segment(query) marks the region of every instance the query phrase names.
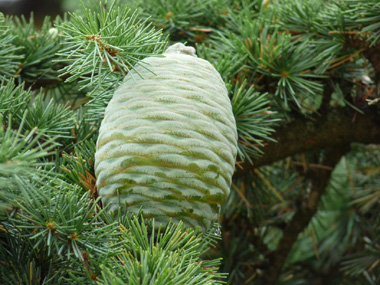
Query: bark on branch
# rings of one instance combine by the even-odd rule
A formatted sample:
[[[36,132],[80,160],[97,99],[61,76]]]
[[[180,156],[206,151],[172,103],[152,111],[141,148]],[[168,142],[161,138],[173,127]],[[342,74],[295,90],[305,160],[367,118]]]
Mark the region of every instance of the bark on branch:
[[[237,167],[235,174],[236,177],[242,176],[249,172],[253,167],[258,167],[269,164],[295,154],[301,153],[312,150],[349,144],[354,142],[370,144],[371,143],[380,144],[380,117],[377,108],[367,108],[363,110],[364,114],[361,114],[349,107],[332,108],[326,113],[320,116],[314,115],[304,119],[298,119],[277,129],[272,136],[277,142],[270,142],[262,149],[264,153],[261,157],[253,161],[253,166],[248,161],[241,163]]]

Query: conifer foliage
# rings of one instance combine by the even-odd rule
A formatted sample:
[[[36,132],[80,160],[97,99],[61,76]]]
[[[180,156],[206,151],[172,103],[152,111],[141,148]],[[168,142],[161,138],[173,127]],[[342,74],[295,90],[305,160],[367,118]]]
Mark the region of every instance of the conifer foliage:
[[[73,8],[71,12],[52,20],[47,17],[40,28],[36,26],[32,18],[0,15],[0,284],[280,284],[380,284],[379,210],[380,158],[380,45],[380,0],[199,0],[189,1],[167,0],[109,1],[87,0],[82,2],[65,0],[65,6]],[[205,233],[178,223],[159,229],[153,220],[146,220],[140,215],[110,214],[97,193],[94,158],[99,127],[107,104],[125,76],[141,59],[162,54],[166,47],[177,41],[196,47],[198,56],[209,61],[221,75],[226,85],[236,121],[238,136],[238,155],[230,194],[222,209],[220,224]]]

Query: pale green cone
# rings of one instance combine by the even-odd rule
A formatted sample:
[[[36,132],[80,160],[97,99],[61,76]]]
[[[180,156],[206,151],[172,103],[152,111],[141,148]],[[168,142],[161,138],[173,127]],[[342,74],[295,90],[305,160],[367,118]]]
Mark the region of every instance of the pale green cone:
[[[232,178],[237,150],[237,135],[235,121],[225,85],[219,74],[209,62],[196,57],[194,48],[178,44],[169,47],[164,57],[148,57],[125,77],[123,84],[117,89],[107,108],[100,129],[95,158],[95,168],[98,190],[104,204],[111,203],[109,210],[116,211],[120,204],[127,211],[137,213],[142,208],[145,218],[154,217],[158,223],[165,225],[170,218],[175,222],[181,220],[188,226],[195,227],[200,226],[202,230],[207,230],[213,222],[218,220],[221,205],[228,195]]]

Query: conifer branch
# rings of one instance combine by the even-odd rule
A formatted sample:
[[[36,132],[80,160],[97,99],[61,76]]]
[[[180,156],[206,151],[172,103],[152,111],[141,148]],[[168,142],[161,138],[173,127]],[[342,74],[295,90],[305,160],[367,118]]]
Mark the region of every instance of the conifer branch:
[[[348,107],[343,108],[335,108],[330,110],[327,114],[320,116],[316,114],[304,119],[297,119],[276,129],[271,137],[277,142],[268,142],[262,149],[264,153],[261,157],[253,160],[253,165],[247,161],[240,163],[236,170],[235,177],[243,176],[255,167],[255,168],[272,163],[292,155],[312,150],[352,143],[355,142],[368,144],[373,143],[377,144],[380,143],[380,121],[376,108],[368,108],[363,111],[363,115]]]
[[[380,140],[380,0],[305,1],[175,0],[84,0],[70,2],[79,9],[52,21],[46,17],[41,27],[35,27],[33,17],[0,16],[0,181],[0,284],[6,284],[225,284],[366,284],[380,284],[379,242],[380,230],[379,202]],[[158,230],[154,221],[122,212],[110,213],[97,194],[94,156],[99,129],[106,107],[125,76],[144,58],[161,54],[172,41],[196,45],[198,57],[210,61],[226,84],[238,132],[238,160],[230,194],[222,209],[221,229],[216,224],[207,234],[188,228],[182,223],[169,225]],[[298,160],[283,159],[292,155]]]

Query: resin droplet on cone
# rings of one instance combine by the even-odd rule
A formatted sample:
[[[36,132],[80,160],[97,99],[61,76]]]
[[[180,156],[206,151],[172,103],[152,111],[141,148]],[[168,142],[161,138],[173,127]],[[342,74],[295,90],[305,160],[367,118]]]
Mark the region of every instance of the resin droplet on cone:
[[[156,222],[164,225],[171,219],[175,222],[181,220],[189,227],[200,227],[203,231],[208,229],[214,221],[218,221],[221,205],[228,195],[232,178],[237,150],[237,137],[235,121],[225,85],[219,74],[209,62],[196,57],[194,48],[176,44],[168,48],[163,57],[147,57],[126,76],[123,83],[116,91],[106,110],[100,129],[97,145],[95,169],[98,190],[104,204],[109,204],[110,211],[117,211],[120,205],[124,211],[138,213],[141,207],[145,218],[155,218]]]

